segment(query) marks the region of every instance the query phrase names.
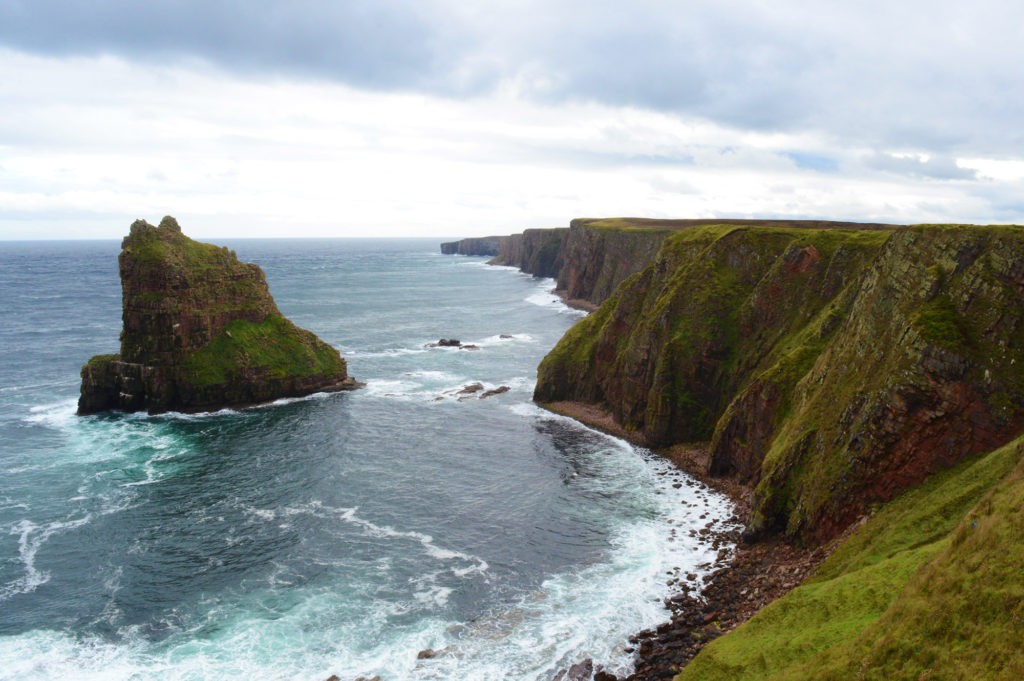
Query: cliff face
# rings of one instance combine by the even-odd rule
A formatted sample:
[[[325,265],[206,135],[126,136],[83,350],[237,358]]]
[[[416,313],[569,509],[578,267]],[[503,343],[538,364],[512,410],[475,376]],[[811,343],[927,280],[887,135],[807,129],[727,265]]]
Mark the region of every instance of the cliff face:
[[[567,231],[564,227],[550,229],[528,229],[522,233],[501,238],[497,256],[491,260],[489,264],[517,267],[524,272],[541,277],[556,278],[562,267],[562,246]]]
[[[645,268],[655,257],[665,239],[674,232],[669,229],[652,228],[648,229],[618,229],[613,220],[572,219],[563,247],[563,266],[558,274],[558,289],[564,291],[567,298],[585,300],[594,304],[599,304],[606,300],[623,280]]]
[[[198,411],[263,402],[283,397],[355,387],[347,376],[346,363],[334,349],[283,317],[271,297],[262,271],[255,264],[242,264],[228,249],[194,241],[182,234],[176,220],[167,216],[157,228],[141,220],[134,223],[123,241],[119,262],[123,299],[123,325],[120,354],[95,356],[83,367],[79,414],[85,414],[112,409],[158,412],[167,410]]]
[[[489,264],[513,266],[536,276],[557,278],[557,290],[568,299],[598,305],[605,301],[625,279],[641,271],[654,260],[666,238],[677,232],[708,225],[765,226],[794,229],[853,229],[866,230],[891,229],[893,225],[798,220],[682,219],[609,218],[603,219],[579,218],[571,221],[569,228],[527,230],[521,234],[501,238],[497,255]],[[453,254],[460,241],[442,245],[442,252]]]
[[[1024,229],[929,226],[897,230],[818,229],[795,226],[692,225],[666,237],[653,262],[624,282],[596,312],[573,327],[540,365],[535,399],[541,402],[570,400],[604,404],[627,430],[649,445],[711,440],[711,473],[736,475],[754,486],[751,533],[780,531],[818,541],[834,536],[868,508],[973,453],[994,449],[1024,429]]]
[[[440,248],[442,254],[452,254],[474,256],[498,256],[502,237],[498,236],[489,236],[491,237],[468,238],[457,241],[441,243]]]

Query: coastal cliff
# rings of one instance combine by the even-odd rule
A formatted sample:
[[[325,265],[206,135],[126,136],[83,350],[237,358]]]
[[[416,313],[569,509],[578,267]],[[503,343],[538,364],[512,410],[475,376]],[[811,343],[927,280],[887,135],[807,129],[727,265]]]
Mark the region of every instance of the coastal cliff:
[[[540,365],[534,400],[678,457],[701,476],[739,493],[749,509],[745,539],[733,566],[712,575],[709,600],[672,614],[672,621],[642,634],[636,679],[659,679],[678,672],[677,681],[796,679],[1016,679],[1024,677],[1018,621],[1024,615],[1021,567],[1024,556],[1024,284],[1024,228],[1013,226],[918,225],[910,227],[780,223],[734,224],[684,226],[664,238],[655,257],[622,283],[597,310],[572,328]],[[594,267],[604,257],[594,248]]]
[[[562,267],[562,247],[567,228],[552,228],[550,229],[529,229],[520,234],[502,237],[496,257],[491,260],[488,264],[517,267],[528,274],[540,277],[557,277]]]
[[[269,292],[262,270],[257,265],[241,263],[229,249],[194,241],[183,234],[174,218],[165,217],[157,228],[139,219],[132,225],[118,258],[123,298],[123,325],[120,354],[94,356],[83,368],[79,415],[114,409],[156,413],[171,410],[191,412],[255,404],[289,396],[302,396],[313,392],[351,389],[357,384],[347,376],[346,362],[337,352],[310,332],[299,328],[281,315]]]
[[[641,271],[654,260],[666,238],[680,231],[707,225],[766,226],[797,229],[813,229],[817,228],[874,230],[889,229],[894,226],[877,223],[859,223],[794,220],[703,219],[591,218],[572,219],[568,228],[530,229],[522,233],[501,238],[497,254],[488,264],[518,267],[525,273],[557,279],[556,292],[565,298],[589,309],[604,302],[625,279]],[[442,252],[455,253],[462,243],[475,241],[467,239],[442,245]]]
[[[452,254],[472,256],[495,256],[499,254],[499,249],[501,241],[503,237],[497,236],[468,238],[452,242],[445,242],[440,245],[441,253],[450,255]]]
[[[903,229],[823,229],[770,226],[696,225],[666,237],[654,261],[624,282],[596,312],[574,326],[540,365],[535,397],[538,402],[576,401],[602,405],[631,437],[651,447],[710,440],[709,474],[734,476],[754,488],[748,535],[782,533],[816,542],[829,540],[872,507],[973,454],[994,449],[1024,430],[1024,230],[1013,227],[922,226]]]
[[[603,302],[625,278],[643,269],[654,257],[663,241],[673,230],[665,226],[636,228],[636,223],[659,223],[663,221],[643,221],[636,219],[612,219],[602,220],[581,218],[572,220],[568,228],[532,229],[501,239],[497,255],[488,264],[518,267],[524,273],[557,279],[556,292],[580,306],[589,308]]]

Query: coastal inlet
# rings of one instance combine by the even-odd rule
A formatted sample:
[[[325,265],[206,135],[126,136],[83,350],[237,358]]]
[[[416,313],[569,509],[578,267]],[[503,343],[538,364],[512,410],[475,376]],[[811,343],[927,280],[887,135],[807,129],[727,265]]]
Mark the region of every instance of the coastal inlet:
[[[0,251],[0,294],[10,319],[0,330],[0,652],[2,679],[327,679],[549,679],[584,660],[615,674],[629,672],[629,637],[666,619],[664,600],[701,583],[720,555],[703,529],[728,525],[730,503],[646,452],[539,409],[531,401],[539,361],[580,316],[549,293],[554,283],[484,263],[485,257],[445,257],[431,241],[239,240],[222,244],[261,268],[281,314],[341,352],[366,389],[283,400],[264,407],[201,413],[75,415],[82,358],[117,351],[122,308],[114,242],[5,244]],[[478,347],[424,347],[443,338]],[[470,400],[457,393],[479,383]],[[508,386],[485,400],[474,396]]]

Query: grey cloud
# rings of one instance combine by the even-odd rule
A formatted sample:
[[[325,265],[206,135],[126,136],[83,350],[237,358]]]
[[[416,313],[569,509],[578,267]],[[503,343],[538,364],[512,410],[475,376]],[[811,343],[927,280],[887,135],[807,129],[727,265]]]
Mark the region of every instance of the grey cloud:
[[[972,191],[972,195],[986,203],[991,222],[996,223],[1021,223],[1024,212],[1024,182],[1018,181],[994,181],[981,184]]]
[[[414,6],[386,0],[346,2],[323,0],[293,0],[289,2],[230,0],[97,0],[60,0],[42,3],[31,0],[8,0],[0,5],[0,43],[29,52],[58,55],[113,54],[161,62],[177,58],[197,58],[244,71],[299,73],[331,77],[360,86],[388,88],[414,85],[431,69],[445,68],[436,61],[444,55],[430,45],[440,34]]]
[[[988,0],[968,4],[951,0],[868,1],[811,5],[798,2],[752,3],[739,0],[635,0],[631,3],[576,0],[557,2],[497,0],[483,4],[451,0],[426,0],[422,2],[301,0],[289,2],[226,0],[7,1],[0,4],[0,43],[22,50],[57,55],[112,53],[136,59],[200,58],[232,70],[320,76],[366,88],[412,90],[460,97],[478,95],[510,82],[525,95],[544,101],[587,100],[655,109],[757,131],[818,131],[849,145],[1009,157],[1024,156],[1024,74],[1024,44],[1016,33],[1024,21],[1024,5]]]

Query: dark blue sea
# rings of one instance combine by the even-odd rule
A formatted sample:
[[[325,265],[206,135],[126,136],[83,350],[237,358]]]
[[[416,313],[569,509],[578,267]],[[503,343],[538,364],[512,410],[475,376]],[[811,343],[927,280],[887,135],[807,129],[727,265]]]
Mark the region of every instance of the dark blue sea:
[[[728,503],[643,450],[543,411],[531,404],[537,364],[580,315],[551,295],[552,283],[470,257],[440,255],[437,240],[224,240],[242,259],[260,264],[282,313],[340,350],[365,390],[282,401],[255,409],[199,414],[75,416],[80,367],[92,354],[117,352],[120,323],[119,242],[0,242],[0,597],[0,679],[284,679],[302,681],[380,676],[383,681],[549,679],[560,669],[589,657],[615,673],[628,670],[627,636],[663,620],[669,573],[697,571],[716,554],[689,533],[731,513]],[[457,391],[474,382],[510,391],[485,399],[458,399]],[[478,350],[424,347],[442,337],[478,345]],[[432,659],[417,659],[427,647],[438,652]]]

